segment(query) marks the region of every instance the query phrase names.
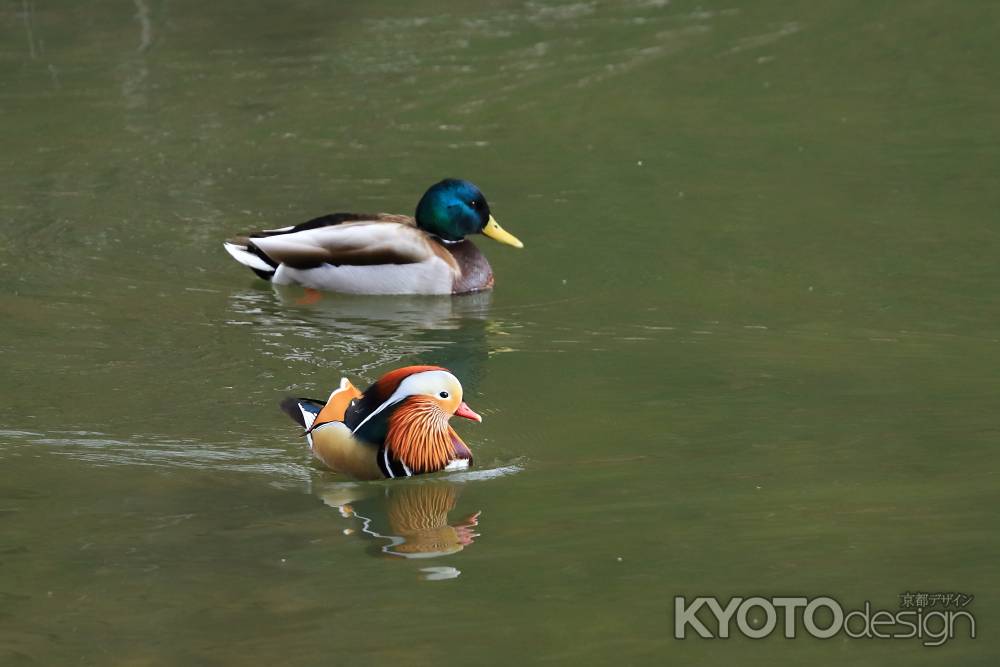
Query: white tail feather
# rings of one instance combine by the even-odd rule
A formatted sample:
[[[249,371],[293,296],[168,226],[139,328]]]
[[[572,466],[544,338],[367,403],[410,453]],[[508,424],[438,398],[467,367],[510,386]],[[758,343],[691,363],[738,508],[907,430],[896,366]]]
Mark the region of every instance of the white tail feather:
[[[229,242],[224,242],[224,248],[237,262],[253,269],[269,273],[274,273],[275,269],[259,257],[247,251],[246,247],[241,245]]]
[[[310,430],[318,415],[318,414],[305,409],[301,404],[298,404],[299,410],[302,416],[306,433],[306,440],[311,451],[313,448],[313,440]]]

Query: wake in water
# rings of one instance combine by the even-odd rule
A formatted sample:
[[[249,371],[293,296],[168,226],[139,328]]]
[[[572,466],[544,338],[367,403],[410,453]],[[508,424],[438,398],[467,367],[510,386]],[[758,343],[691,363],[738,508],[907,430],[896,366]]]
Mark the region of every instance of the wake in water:
[[[0,443],[4,444],[0,458],[21,446],[42,447],[51,453],[100,466],[114,465],[167,467],[244,472],[271,476],[285,482],[308,481],[313,473],[311,466],[290,461],[287,450],[243,443],[208,443],[191,439],[149,438],[122,440],[99,432],[83,431],[56,431],[49,433],[9,430],[0,430]]]
[[[138,466],[194,469],[210,471],[242,472],[270,477],[278,485],[292,484],[296,486],[303,483],[310,486],[316,476],[342,480],[339,484],[354,485],[342,477],[314,467],[307,452],[303,449],[300,463],[294,460],[287,449],[243,442],[209,443],[193,439],[147,438],[126,440],[91,431],[55,431],[48,433],[19,430],[0,430],[0,460],[24,448],[43,448],[50,453],[99,466]],[[515,462],[432,476],[454,482],[491,479],[519,472],[523,468]]]

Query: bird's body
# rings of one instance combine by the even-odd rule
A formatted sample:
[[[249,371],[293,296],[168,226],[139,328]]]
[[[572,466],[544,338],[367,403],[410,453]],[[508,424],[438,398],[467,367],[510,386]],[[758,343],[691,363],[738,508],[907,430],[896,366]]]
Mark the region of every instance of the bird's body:
[[[472,183],[450,179],[432,186],[421,200],[415,217],[382,213],[373,214],[341,213],[326,215],[292,227],[260,232],[226,241],[224,247],[234,259],[250,268],[259,276],[278,284],[297,284],[314,289],[357,294],[460,294],[493,288],[494,279],[489,261],[465,235],[481,233],[507,244],[522,247],[521,242],[501,228],[492,216],[481,192]]]
[[[312,399],[288,398],[281,407],[304,428],[313,455],[327,467],[360,479],[392,478],[468,467],[472,459],[471,451],[447,422],[454,414],[481,422],[481,418],[462,401],[462,386],[450,372],[437,366],[409,366],[388,373],[362,393],[345,378],[326,403]]]

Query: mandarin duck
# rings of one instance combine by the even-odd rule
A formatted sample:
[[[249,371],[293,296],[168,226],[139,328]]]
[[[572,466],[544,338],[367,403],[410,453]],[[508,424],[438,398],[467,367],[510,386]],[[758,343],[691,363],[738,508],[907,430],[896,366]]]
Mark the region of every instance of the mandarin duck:
[[[357,390],[346,377],[325,403],[315,399],[289,398],[282,402],[281,408],[305,429],[305,435],[313,456],[332,470],[365,480],[403,477],[446,470],[467,469],[472,461],[472,453],[448,422],[454,414],[480,423],[483,419],[464,402],[462,385],[448,370],[437,366],[408,366],[385,374],[363,392]]]

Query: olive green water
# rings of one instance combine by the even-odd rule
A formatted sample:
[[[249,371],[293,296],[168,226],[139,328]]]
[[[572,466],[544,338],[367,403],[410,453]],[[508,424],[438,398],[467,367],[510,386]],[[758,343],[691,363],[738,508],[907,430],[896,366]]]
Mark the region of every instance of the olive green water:
[[[81,3],[19,0],[0,5],[0,466],[0,665],[741,664],[995,664],[998,657],[1000,274],[997,7],[985,2],[554,2],[192,2],[188,0]],[[522,252],[479,239],[498,276],[494,294],[463,298],[324,298],[310,305],[296,289],[276,291],[227,258],[219,242],[232,232],[294,223],[334,209],[410,212],[426,186],[448,175],[480,184],[500,222],[527,244]],[[415,483],[351,485],[311,463],[296,430],[275,405],[286,394],[324,396],[344,373],[363,384],[395,366],[440,362],[458,373],[484,424],[456,424],[476,455],[476,472]],[[831,595],[846,605],[895,609],[904,591],[969,593],[979,635],[927,649],[918,640],[812,639],[673,639],[673,596]]]

